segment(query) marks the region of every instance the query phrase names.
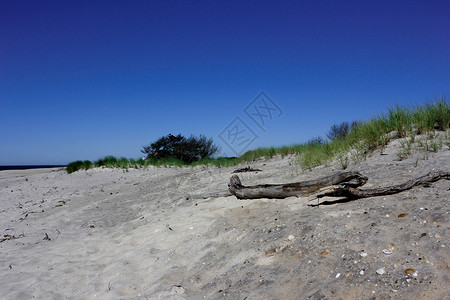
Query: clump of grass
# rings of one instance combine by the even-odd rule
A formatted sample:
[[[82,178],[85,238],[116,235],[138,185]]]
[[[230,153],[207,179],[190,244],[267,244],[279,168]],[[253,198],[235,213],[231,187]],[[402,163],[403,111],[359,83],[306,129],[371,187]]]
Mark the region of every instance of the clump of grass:
[[[406,158],[411,155],[412,151],[412,147],[414,140],[414,138],[407,139],[407,138],[404,140],[402,140],[400,141],[401,147],[397,155],[400,161]]]
[[[300,155],[299,161],[302,169],[306,169],[310,170],[315,167],[322,165],[328,161],[329,161],[331,148],[330,148],[328,143],[324,145],[310,145],[305,148]]]
[[[127,169],[130,165],[130,164],[129,160],[124,157],[120,157],[117,161],[116,166],[118,166],[120,168]]]
[[[128,164],[128,166],[133,168],[138,169],[140,166],[138,162],[138,160],[133,159],[129,159]]]
[[[415,107],[412,110],[412,122],[418,134],[420,134],[432,131],[436,129],[439,130],[445,130],[449,128],[450,116],[450,107],[448,103],[445,98],[441,98],[432,103],[428,103],[424,105]]]
[[[278,148],[270,147],[264,148],[266,147],[261,147],[256,149],[245,152],[244,154],[239,157],[239,160],[245,162],[253,161],[258,159],[263,158],[269,159],[274,157],[277,153]]]
[[[388,108],[388,118],[387,116],[390,131],[396,131],[399,137],[406,137],[407,132],[411,132],[412,128],[412,115],[409,109],[398,105],[393,108]]]
[[[88,169],[92,168],[93,165],[91,161],[87,160],[84,160],[83,162],[83,166],[84,170],[88,170]]]
[[[450,126],[450,106],[448,102],[443,98],[441,98],[434,104],[427,104],[426,109],[428,112],[430,123],[434,121],[434,128],[440,130],[445,130],[449,128]],[[430,131],[433,128],[429,128]]]
[[[93,167],[91,166],[93,165],[91,161],[87,160],[83,161],[79,160],[78,161],[72,162],[67,165],[67,171],[69,174],[79,170],[87,170]]]
[[[302,153],[308,145],[309,143],[305,144],[296,144],[287,146],[277,147],[262,147],[252,150],[246,152],[237,159],[237,162],[247,162],[254,161],[261,158],[270,159],[278,155],[280,155],[283,157],[290,155],[298,155]]]
[[[117,166],[118,160],[116,157],[112,156],[105,156],[105,157],[98,160],[94,162],[94,166],[97,167],[105,167],[112,168],[116,166]]]
[[[349,160],[347,155],[342,153],[340,153],[339,155],[338,153],[337,159],[340,165],[344,170],[347,169],[347,168],[349,164]]]
[[[147,159],[143,162],[143,166],[146,167],[151,165],[159,167],[181,167],[186,165],[184,162],[176,158],[171,158],[169,157],[158,159],[157,158],[152,156]]]

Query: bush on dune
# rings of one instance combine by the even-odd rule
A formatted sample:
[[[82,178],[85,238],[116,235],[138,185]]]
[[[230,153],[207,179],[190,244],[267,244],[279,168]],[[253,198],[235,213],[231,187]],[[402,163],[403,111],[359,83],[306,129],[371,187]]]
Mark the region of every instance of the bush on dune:
[[[209,139],[202,135],[198,137],[191,135],[188,139],[180,134],[176,135],[169,134],[160,138],[156,141],[148,146],[143,147],[142,153],[146,154],[147,158],[155,157],[156,159],[171,158],[175,158],[187,164],[189,164],[199,160],[211,158],[219,149],[213,142],[212,139]]]

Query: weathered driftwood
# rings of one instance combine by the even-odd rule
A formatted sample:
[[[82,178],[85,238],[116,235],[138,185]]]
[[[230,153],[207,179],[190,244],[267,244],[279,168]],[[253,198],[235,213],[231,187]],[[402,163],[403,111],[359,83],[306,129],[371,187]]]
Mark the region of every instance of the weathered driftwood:
[[[364,185],[367,182],[368,178],[357,172],[340,172],[333,175],[313,180],[295,183],[279,184],[269,184],[250,186],[243,186],[238,176],[234,175],[231,177],[229,185],[229,191],[239,199],[275,198],[281,199],[293,196],[306,196],[315,192],[324,187],[339,184],[348,187],[356,187]]]
[[[220,197],[225,197],[233,195],[240,199],[274,198],[281,199],[293,196],[309,196],[310,201],[324,197],[344,197],[352,199],[364,198],[398,193],[412,188],[416,186],[426,186],[433,182],[443,179],[450,180],[450,172],[436,171],[415,179],[413,179],[401,184],[391,186],[372,189],[358,189],[367,182],[368,178],[357,172],[342,172],[329,176],[314,180],[294,183],[282,184],[269,184],[250,186],[243,186],[238,176],[234,175],[230,178],[229,191],[200,194],[193,195],[189,194],[184,197],[187,199],[202,199]]]
[[[450,179],[450,172],[438,171],[434,172],[431,172],[426,175],[413,179],[407,181],[403,183],[391,186],[371,189],[364,189],[364,190],[341,185],[334,185],[323,188],[316,194],[312,197],[311,197],[310,201],[324,197],[345,197],[349,199],[367,198],[376,196],[389,195],[401,192],[412,188],[418,186],[427,186],[431,183],[437,181],[441,179]]]
[[[238,169],[232,172],[233,173],[251,172],[258,172],[263,170],[259,169],[254,169],[249,166],[247,167]]]

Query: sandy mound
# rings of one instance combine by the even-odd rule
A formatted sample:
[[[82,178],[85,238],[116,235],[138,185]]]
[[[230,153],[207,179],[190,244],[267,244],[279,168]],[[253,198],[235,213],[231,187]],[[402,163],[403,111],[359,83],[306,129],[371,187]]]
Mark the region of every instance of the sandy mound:
[[[86,299],[202,299],[447,299],[450,293],[449,244],[449,181],[442,180],[426,188],[417,188],[394,195],[349,201],[332,198],[323,199],[320,206],[311,206],[306,198],[238,200],[234,197],[186,200],[183,196],[188,193],[200,193],[226,190],[231,172],[238,167],[229,168],[202,167],[188,168],[155,168],[129,171],[98,169],[67,174],[62,171],[15,177],[0,177],[0,283],[0,297],[7,299],[59,299],[63,298]],[[430,152],[425,159],[409,158],[399,162],[396,155],[400,143],[394,140],[382,153],[378,150],[361,163],[351,164],[348,169],[358,171],[369,177],[367,188],[399,183],[434,170],[450,170],[450,151],[446,145],[437,153]],[[306,180],[328,175],[339,170],[339,163],[304,173],[299,171],[295,156],[251,163],[252,167],[259,168],[261,172],[240,174],[243,184],[280,183]]]

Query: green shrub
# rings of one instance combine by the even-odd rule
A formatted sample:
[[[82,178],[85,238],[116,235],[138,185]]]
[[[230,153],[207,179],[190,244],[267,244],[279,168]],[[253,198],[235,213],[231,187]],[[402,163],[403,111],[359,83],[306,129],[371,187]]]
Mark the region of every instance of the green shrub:
[[[209,139],[202,135],[198,137],[191,135],[188,139],[180,134],[176,135],[169,134],[160,138],[148,146],[144,146],[141,152],[147,155],[147,158],[154,157],[158,159],[169,158],[175,158],[182,161],[186,164],[189,164],[198,160],[212,157],[220,149],[213,143],[212,139]]]

